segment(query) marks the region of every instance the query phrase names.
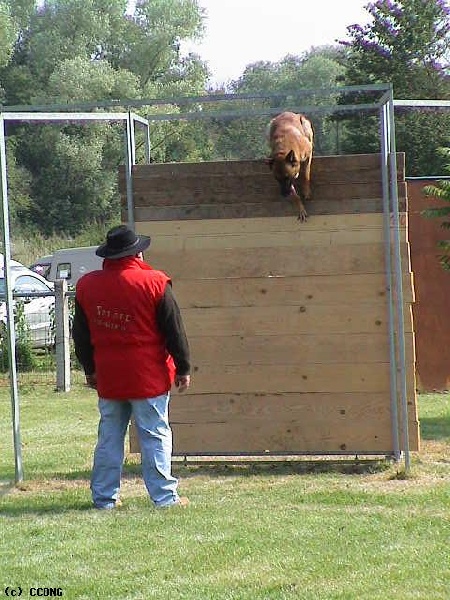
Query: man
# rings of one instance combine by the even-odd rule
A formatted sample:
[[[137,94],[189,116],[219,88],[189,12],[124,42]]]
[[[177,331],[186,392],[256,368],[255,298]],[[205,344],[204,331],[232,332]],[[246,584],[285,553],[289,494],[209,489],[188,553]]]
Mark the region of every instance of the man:
[[[164,273],[154,269],[143,261],[142,252],[151,245],[149,236],[138,236],[127,225],[120,225],[107,232],[106,242],[98,247],[96,254],[104,259],[102,269],[85,274],[77,283],[73,329],[76,356],[84,369],[88,386],[97,390],[100,418],[91,479],[91,488],[94,507],[101,509],[112,509],[119,505],[119,495],[124,453],[124,440],[130,417],[134,417],[141,450],[143,478],[148,492],[156,507],[186,506],[189,502],[187,498],[180,497],[177,492],[178,480],[171,475],[172,434],[168,419],[168,408],[171,389],[173,382],[180,392],[187,390],[190,384],[190,367],[189,348],[179,308],[172,292],[170,278]]]

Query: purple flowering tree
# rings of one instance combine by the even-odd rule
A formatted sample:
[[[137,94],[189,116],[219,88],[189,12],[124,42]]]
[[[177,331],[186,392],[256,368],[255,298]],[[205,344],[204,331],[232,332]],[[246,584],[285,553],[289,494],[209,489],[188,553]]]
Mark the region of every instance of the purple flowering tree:
[[[346,85],[358,85],[374,83],[393,83],[394,97],[400,99],[450,99],[450,8],[447,0],[379,0],[370,3],[365,7],[372,19],[364,26],[356,24],[347,27],[348,39],[339,42],[347,49],[347,66],[345,80]],[[450,128],[450,115],[431,111],[396,111],[397,150],[406,152],[407,175],[428,175],[442,173],[444,166],[443,158],[437,153],[437,148],[446,145]],[[353,152],[378,151],[377,120],[364,115],[349,119],[344,151]]]

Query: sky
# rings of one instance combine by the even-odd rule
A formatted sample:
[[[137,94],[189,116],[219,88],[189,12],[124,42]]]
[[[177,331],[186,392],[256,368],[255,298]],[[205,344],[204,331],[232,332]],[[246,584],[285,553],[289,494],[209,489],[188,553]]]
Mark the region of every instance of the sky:
[[[277,62],[288,54],[299,56],[312,47],[336,43],[336,39],[345,39],[347,26],[357,23],[364,26],[370,19],[370,14],[363,8],[370,0],[284,0],[279,4],[274,0],[198,0],[198,5],[205,9],[205,35],[201,44],[191,44],[182,46],[182,52],[194,51],[207,62],[212,73],[212,82],[216,84],[226,83],[239,78],[247,65],[259,61]]]

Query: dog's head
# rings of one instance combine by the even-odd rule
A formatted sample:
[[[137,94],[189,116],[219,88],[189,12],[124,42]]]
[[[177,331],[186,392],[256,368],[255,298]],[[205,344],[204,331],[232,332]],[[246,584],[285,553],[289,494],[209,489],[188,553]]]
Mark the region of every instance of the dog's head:
[[[267,162],[275,178],[278,182],[280,186],[280,191],[283,196],[289,196],[292,190],[294,180],[298,177],[300,169],[300,161],[297,159],[293,150],[291,150],[284,156],[270,157]]]

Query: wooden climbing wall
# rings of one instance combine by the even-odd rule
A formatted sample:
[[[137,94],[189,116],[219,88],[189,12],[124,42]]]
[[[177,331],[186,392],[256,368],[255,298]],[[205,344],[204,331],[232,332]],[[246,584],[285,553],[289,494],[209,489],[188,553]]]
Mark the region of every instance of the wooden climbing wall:
[[[395,449],[390,386],[388,314],[380,155],[316,157],[313,164],[313,200],[306,205],[310,217],[305,224],[296,220],[294,205],[279,196],[278,187],[266,165],[259,161],[235,161],[188,164],[155,164],[134,166],[132,178],[135,230],[152,236],[152,244],[145,257],[150,264],[170,274],[186,326],[192,353],[192,387],[186,395],[172,394],[170,414],[174,435],[175,455],[302,454],[390,453]],[[414,373],[414,334],[411,313],[413,290],[410,270],[403,154],[398,156],[398,171],[406,342],[409,449],[420,448]],[[120,175],[124,223],[128,220],[123,170]],[[139,448],[132,430],[131,450]],[[402,441],[401,424],[393,423]]]

